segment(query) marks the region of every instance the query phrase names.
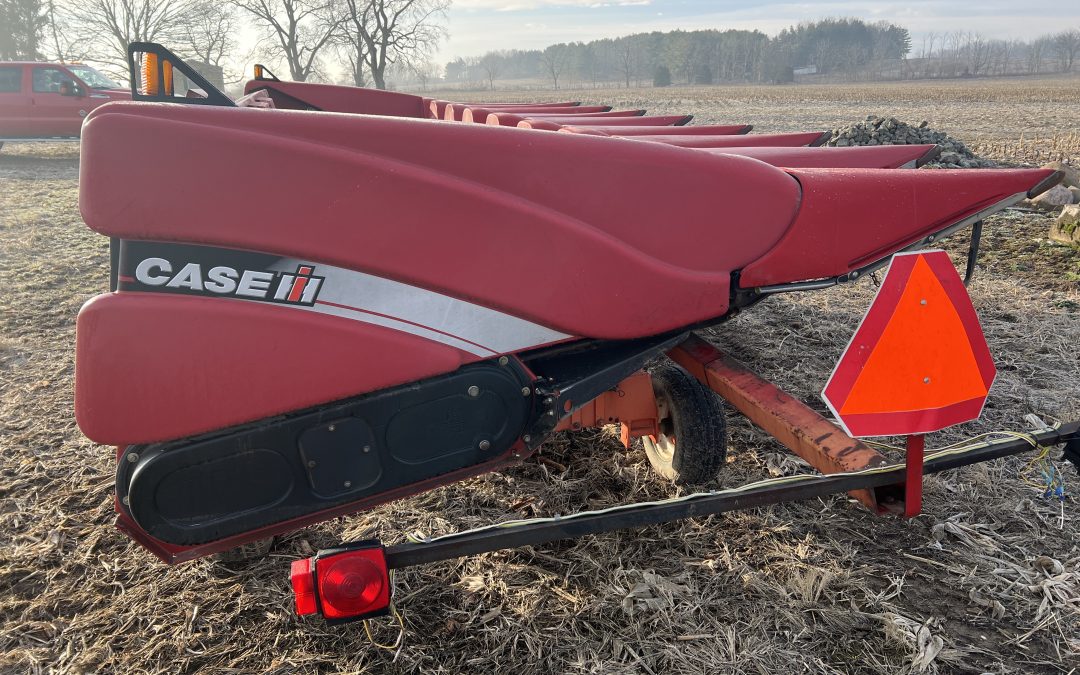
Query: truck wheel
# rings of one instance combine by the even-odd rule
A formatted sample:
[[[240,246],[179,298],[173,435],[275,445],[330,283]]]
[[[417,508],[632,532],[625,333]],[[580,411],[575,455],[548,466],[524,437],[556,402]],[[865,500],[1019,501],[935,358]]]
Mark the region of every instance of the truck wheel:
[[[717,395],[680,367],[671,363],[666,363],[650,371],[658,412],[659,437],[644,436],[642,440],[651,466],[659,475],[681,485],[695,485],[709,482],[717,476],[726,459],[726,426],[722,401]]]
[[[246,562],[264,558],[269,552],[276,540],[276,537],[272,537],[247,543],[232,549],[215,554],[214,559],[219,562],[226,563]]]

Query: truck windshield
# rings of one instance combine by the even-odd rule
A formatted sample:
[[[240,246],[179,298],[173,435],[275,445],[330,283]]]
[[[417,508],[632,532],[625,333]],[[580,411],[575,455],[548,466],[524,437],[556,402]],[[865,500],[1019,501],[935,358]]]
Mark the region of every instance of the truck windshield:
[[[91,87],[97,89],[118,89],[123,88],[103,74],[91,67],[86,65],[67,65],[68,69]]]

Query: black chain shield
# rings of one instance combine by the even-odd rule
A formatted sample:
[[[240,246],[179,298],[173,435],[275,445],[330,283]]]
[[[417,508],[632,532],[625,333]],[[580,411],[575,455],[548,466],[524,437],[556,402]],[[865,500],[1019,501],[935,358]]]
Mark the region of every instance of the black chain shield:
[[[503,364],[488,362],[466,366],[453,373],[195,439],[127,448],[120,460],[117,476],[117,496],[136,523],[154,538],[175,545],[197,545],[250,532],[260,528],[352,502],[370,501],[378,496],[450,472],[489,461],[509,451],[534,416],[530,377],[514,358]]]

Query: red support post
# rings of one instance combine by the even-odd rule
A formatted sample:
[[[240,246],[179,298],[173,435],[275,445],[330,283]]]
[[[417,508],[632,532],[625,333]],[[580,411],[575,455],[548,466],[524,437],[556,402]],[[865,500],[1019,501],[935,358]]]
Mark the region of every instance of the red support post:
[[[911,518],[921,513],[923,472],[925,441],[925,434],[914,434],[907,437],[906,450],[906,474],[904,518]]]

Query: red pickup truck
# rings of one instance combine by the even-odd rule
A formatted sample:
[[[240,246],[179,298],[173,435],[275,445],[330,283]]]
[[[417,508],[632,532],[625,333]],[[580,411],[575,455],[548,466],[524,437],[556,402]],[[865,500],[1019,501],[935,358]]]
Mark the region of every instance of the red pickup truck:
[[[131,100],[130,90],[119,85],[98,71],[87,65],[32,62],[0,62],[0,145],[6,140],[77,138],[80,134],[82,120],[94,108],[113,100]]]

